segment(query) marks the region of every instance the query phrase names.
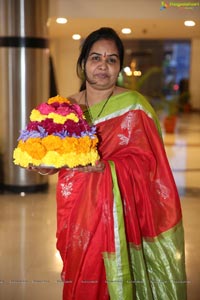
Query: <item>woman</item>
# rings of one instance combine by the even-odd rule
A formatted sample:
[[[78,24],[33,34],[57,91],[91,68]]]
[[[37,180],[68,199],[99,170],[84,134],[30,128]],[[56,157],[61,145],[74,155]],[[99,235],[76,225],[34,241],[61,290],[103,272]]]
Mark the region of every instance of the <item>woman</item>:
[[[102,28],[88,35],[82,47],[77,66],[79,75],[85,78],[81,92],[70,98],[86,109],[87,118],[96,125],[99,138],[99,151],[101,159],[95,167],[87,167],[70,170],[64,169],[60,170],[57,191],[58,226],[57,233],[57,245],[63,260],[63,266],[62,277],[64,282],[63,299],[68,300],[74,299],[101,300],[131,300],[135,299],[146,300],[156,299],[173,300],[186,300],[184,253],[184,242],[181,209],[178,195],[164,149],[158,122],[153,109],[140,93],[127,90],[116,85],[117,79],[123,64],[123,45],[115,31],[110,28]]]

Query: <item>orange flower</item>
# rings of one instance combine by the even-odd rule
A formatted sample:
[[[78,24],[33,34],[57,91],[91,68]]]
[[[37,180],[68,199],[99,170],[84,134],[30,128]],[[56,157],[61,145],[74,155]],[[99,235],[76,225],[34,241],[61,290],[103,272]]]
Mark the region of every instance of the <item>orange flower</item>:
[[[68,137],[64,139],[63,140],[63,153],[76,152],[76,150],[78,146],[78,139],[73,137]]]
[[[95,138],[91,140],[92,144],[91,148],[92,146],[92,148],[96,148],[97,144],[98,144],[98,140],[97,135]]]
[[[42,145],[48,150],[46,151],[52,151],[56,150],[60,148],[62,144],[62,140],[57,136],[50,135],[45,137],[41,140]]]
[[[58,95],[57,96],[49,98],[47,102],[49,104],[51,104],[55,102],[62,103],[70,103],[70,101],[68,99]]]
[[[90,151],[91,141],[89,137],[87,136],[84,137],[80,138],[79,137],[78,142],[77,153],[88,153]]]
[[[24,147],[25,145],[24,151],[25,151],[34,159],[35,159],[39,160],[43,158],[46,153],[46,149],[45,148],[41,143],[41,139],[39,138],[31,138],[26,141]]]
[[[24,141],[20,140],[17,147],[21,149],[23,151],[25,151],[26,145]]]

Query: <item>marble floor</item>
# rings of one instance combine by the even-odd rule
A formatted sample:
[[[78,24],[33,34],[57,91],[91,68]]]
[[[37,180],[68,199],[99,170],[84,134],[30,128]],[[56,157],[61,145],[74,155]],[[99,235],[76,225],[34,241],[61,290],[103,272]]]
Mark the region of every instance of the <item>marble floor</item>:
[[[62,300],[62,284],[60,280],[60,273],[62,266],[61,261],[55,246],[56,212],[55,193],[56,175],[49,178],[50,183],[49,192],[23,195],[15,194],[0,194],[0,300],[31,300],[35,299]],[[200,120],[200,114],[187,114],[179,117],[176,134],[163,134],[166,150],[179,192],[183,211],[183,217],[185,230],[186,250],[186,262],[188,281],[188,300],[196,300],[200,299],[200,257],[199,253],[200,243],[200,234],[197,232],[200,227]]]

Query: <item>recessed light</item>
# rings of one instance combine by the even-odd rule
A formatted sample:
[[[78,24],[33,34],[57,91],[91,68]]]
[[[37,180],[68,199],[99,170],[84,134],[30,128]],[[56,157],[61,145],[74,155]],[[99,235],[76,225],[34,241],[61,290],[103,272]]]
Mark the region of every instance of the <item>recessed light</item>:
[[[80,40],[81,38],[82,37],[78,34],[73,34],[72,37],[72,39],[76,40]]]
[[[195,26],[195,22],[191,20],[186,20],[184,23],[185,26],[189,26],[190,27]]]
[[[67,19],[62,17],[60,17],[56,19],[56,22],[59,24],[66,24],[67,23]]]
[[[130,34],[131,33],[131,29],[129,28],[124,28],[120,31],[124,34]]]
[[[129,66],[125,66],[127,67],[123,67],[125,68],[123,69],[127,77],[128,76],[132,76],[132,72]]]
[[[135,70],[133,73],[134,76],[139,77],[143,74],[142,73],[140,70]]]

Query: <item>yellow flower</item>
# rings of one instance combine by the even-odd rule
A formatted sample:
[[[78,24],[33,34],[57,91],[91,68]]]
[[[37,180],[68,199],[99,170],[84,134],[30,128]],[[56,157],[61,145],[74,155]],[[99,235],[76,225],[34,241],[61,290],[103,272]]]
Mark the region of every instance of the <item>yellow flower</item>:
[[[14,164],[19,165],[23,167],[27,167],[31,162],[32,158],[25,152],[20,149],[22,148],[17,148],[15,149],[13,154]]]
[[[73,113],[71,113],[65,116],[59,115],[55,113],[51,112],[53,113],[49,113],[48,115],[48,119],[49,118],[53,119],[55,123],[60,124],[64,124],[67,120],[71,119],[69,120],[72,120],[77,123],[79,120],[77,116]]]
[[[47,116],[41,114],[37,109],[33,109],[31,112],[30,119],[32,121],[40,121],[45,120]]]
[[[67,167],[71,168],[75,167],[79,165],[79,154],[78,156],[75,152],[71,152],[67,154],[65,154],[62,156],[63,158],[64,165],[69,166]]]
[[[59,114],[53,113],[49,113],[48,115],[48,119],[49,118],[53,119],[55,123],[60,124],[64,124],[67,119],[67,116],[57,115]]]
[[[76,123],[80,120],[79,119],[74,113],[71,113],[67,115],[67,119],[72,120]]]
[[[57,151],[49,151],[40,159],[33,158],[30,154],[25,151],[22,151],[19,147],[14,150],[13,156],[15,164],[23,167],[27,167],[30,164],[34,164],[32,165],[38,166],[42,164],[49,166],[53,166],[57,168],[60,168],[64,166],[69,166],[67,167],[72,168],[80,165],[85,166],[90,164],[95,166],[95,162],[100,159],[99,158],[98,152],[95,150],[91,150],[90,152],[86,153],[79,153],[79,154],[73,151],[63,154],[60,155]]]
[[[93,167],[95,165],[96,161],[97,161],[101,158],[100,157],[97,151],[97,150],[91,150],[90,155],[90,161]]]
[[[61,158],[59,154],[55,151],[48,151],[44,158],[42,159],[42,163],[45,165],[49,166],[53,166],[57,168],[60,168],[62,166],[62,162],[63,163]]]

